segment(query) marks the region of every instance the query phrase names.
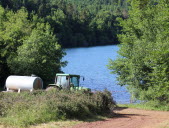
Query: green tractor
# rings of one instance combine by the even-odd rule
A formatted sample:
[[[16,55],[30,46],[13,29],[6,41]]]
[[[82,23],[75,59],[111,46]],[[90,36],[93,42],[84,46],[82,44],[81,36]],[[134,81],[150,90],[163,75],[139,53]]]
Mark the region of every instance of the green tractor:
[[[80,75],[68,74],[57,73],[56,75],[54,84],[49,84],[46,90],[48,91],[49,90],[53,88],[63,89],[67,89],[73,91],[83,90],[86,91],[91,91],[91,89],[89,88],[87,88],[79,86],[80,80],[81,75],[80,77]],[[84,78],[83,76],[83,80],[84,82]]]

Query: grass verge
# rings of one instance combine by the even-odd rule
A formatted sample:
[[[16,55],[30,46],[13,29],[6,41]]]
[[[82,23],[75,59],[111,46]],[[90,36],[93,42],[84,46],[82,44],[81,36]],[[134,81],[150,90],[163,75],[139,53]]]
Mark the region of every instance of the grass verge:
[[[40,124],[30,126],[29,128],[43,128],[41,127],[46,128],[62,128],[74,126],[81,123],[86,122],[87,122],[102,121],[107,119],[109,116],[107,118],[107,114],[106,116],[95,116],[81,120],[75,120],[77,119],[71,120],[63,120],[65,121],[61,120],[53,122],[51,122]]]
[[[59,121],[46,123],[34,125],[33,125],[28,128],[64,128],[62,127],[66,128],[64,127],[70,127],[83,122],[84,121],[72,120],[69,120],[65,121]]]
[[[136,108],[140,109],[149,110],[164,111],[169,111],[169,103],[168,105],[166,104],[158,104],[155,102],[148,102],[146,103],[129,104],[119,104],[116,106],[123,107]]]

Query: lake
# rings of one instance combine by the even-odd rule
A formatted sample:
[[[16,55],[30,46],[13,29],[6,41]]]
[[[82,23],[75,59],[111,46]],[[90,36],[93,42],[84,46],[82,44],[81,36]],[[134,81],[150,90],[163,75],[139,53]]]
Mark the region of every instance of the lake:
[[[110,70],[107,67],[109,59],[115,60],[117,58],[118,54],[117,52],[119,48],[118,47],[117,45],[113,45],[109,46],[99,46],[95,47],[79,48],[70,48],[65,50],[67,54],[63,59],[64,60],[68,61],[68,65],[61,70],[65,72],[65,73],[74,74],[78,74],[85,77],[85,81],[81,80],[81,84],[79,85],[90,88],[94,91],[95,90],[99,90],[101,91],[105,89],[106,89],[113,93],[112,94],[113,97],[117,103],[122,103],[122,104],[131,102],[130,101],[130,95],[125,87],[120,87],[122,86],[117,85],[116,75],[114,74],[110,74]]]

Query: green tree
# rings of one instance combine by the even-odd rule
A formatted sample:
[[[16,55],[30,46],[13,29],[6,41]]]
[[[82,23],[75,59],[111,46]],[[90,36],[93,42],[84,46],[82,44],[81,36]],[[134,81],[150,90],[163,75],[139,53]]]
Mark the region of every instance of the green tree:
[[[114,73],[118,74],[118,80],[120,85],[128,85],[129,91],[133,93],[136,98],[147,101],[156,101],[160,102],[169,103],[169,58],[168,60],[169,52],[169,34],[168,30],[169,26],[169,17],[168,19],[169,11],[169,3],[164,0],[159,1],[158,4],[153,3],[153,1],[149,0],[141,1],[143,0],[130,0],[131,8],[129,14],[129,19],[119,19],[120,25],[123,27],[122,32],[124,33],[119,35],[119,38],[122,43],[120,46],[119,55],[120,55],[118,59],[114,61],[110,60],[109,65],[109,69]]]
[[[43,23],[43,20],[35,15],[28,16],[28,13],[24,7],[16,12],[10,11],[12,10],[5,9],[0,6],[0,62],[0,72],[1,70],[0,78],[1,86],[3,86],[6,78],[7,78],[7,76],[12,74],[19,75],[28,75],[35,74],[39,76],[43,79],[45,83],[50,82],[53,80],[56,72],[61,72],[61,67],[66,65],[66,63],[61,61],[62,57],[66,54],[65,53],[61,48],[61,46],[57,43],[57,39],[53,33],[53,31],[48,23]]]
[[[61,67],[66,65],[65,64],[67,63],[61,61],[62,58],[65,54],[58,43],[57,44],[57,39],[53,34],[53,33],[49,24],[39,23],[37,23],[36,27],[33,29],[30,35],[27,39],[23,41],[23,45],[19,46],[17,50],[17,55],[16,57],[8,58],[8,64],[11,70],[14,74],[18,74],[27,75],[35,74],[41,77],[45,83],[53,82],[54,77],[57,72],[61,72]]]
[[[1,73],[0,77],[0,81],[3,87],[4,84],[3,84],[6,78],[10,73],[10,69],[8,67],[7,62],[7,58],[16,54],[17,47],[21,45],[22,45],[23,40],[27,37],[31,29],[31,27],[30,22],[26,19],[28,18],[28,14],[26,10],[23,8],[16,13],[15,13],[12,11],[6,10],[0,6],[0,69]]]

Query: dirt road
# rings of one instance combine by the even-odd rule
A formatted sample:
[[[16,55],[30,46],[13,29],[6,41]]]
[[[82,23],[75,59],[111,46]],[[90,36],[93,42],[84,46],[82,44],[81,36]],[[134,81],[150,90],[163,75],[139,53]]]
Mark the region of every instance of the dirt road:
[[[169,112],[155,111],[150,111],[137,109],[127,108],[118,108],[115,110],[115,114],[116,113],[114,117],[101,121],[91,122],[87,122],[76,125],[71,128],[169,128]]]

